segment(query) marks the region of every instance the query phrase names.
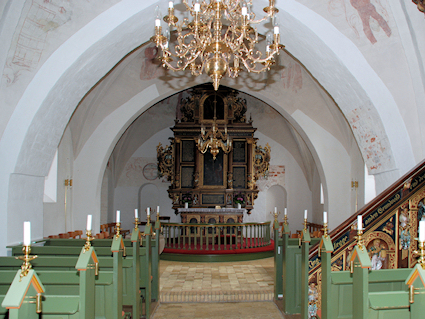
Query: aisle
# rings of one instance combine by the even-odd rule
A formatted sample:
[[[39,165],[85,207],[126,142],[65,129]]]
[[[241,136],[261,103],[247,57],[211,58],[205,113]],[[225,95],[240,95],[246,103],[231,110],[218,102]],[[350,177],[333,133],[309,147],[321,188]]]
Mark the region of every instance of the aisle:
[[[252,261],[237,262],[205,263],[198,263],[163,261],[160,262],[160,303],[193,302],[229,302],[252,301],[272,301],[274,283],[273,279],[274,271],[274,263],[273,258],[268,258]]]
[[[160,304],[155,313],[153,319],[175,319],[179,318],[202,319],[210,318],[213,319],[217,318],[236,319],[283,319],[283,316],[273,302],[241,302],[237,303],[213,303],[209,304],[201,303],[196,303]]]

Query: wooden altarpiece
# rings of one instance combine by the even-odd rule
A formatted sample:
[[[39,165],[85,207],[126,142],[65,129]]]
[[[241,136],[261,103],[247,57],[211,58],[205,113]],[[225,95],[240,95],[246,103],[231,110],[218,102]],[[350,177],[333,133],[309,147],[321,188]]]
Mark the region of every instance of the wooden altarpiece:
[[[237,205],[235,199],[243,198],[241,205],[248,213],[252,209],[258,194],[256,180],[261,176],[267,176],[270,157],[270,146],[263,147],[257,146],[257,140],[254,136],[256,129],[252,126],[252,119],[246,120],[247,107],[246,100],[239,97],[237,92],[231,89],[220,86],[219,91],[215,91],[211,85],[195,87],[188,97],[181,101],[181,116],[175,120],[175,125],[171,128],[174,134],[169,146],[164,147],[160,144],[157,148],[158,162],[158,169],[160,176],[166,176],[171,183],[168,192],[176,212],[185,206],[186,201],[191,208],[219,208],[224,211],[234,209]],[[220,132],[226,133],[232,144],[231,150],[227,152],[220,148],[215,160],[209,149],[203,154],[198,146],[201,141],[201,131],[207,132],[211,131],[214,123]],[[209,222],[200,214],[201,223]]]

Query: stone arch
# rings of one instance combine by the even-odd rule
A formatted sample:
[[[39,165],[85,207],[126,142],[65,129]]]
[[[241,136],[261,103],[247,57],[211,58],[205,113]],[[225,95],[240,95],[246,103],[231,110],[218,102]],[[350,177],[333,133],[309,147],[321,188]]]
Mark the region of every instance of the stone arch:
[[[151,13],[156,3],[148,5],[146,1],[123,0],[98,16],[77,32],[54,52],[42,66],[26,89],[11,117],[0,142],[0,148],[9,156],[0,158],[0,193],[9,195],[0,197],[0,218],[7,222],[9,231],[0,235],[0,241],[8,243],[18,241],[21,236],[15,223],[11,224],[11,208],[18,199],[12,195],[19,189],[37,196],[42,185],[41,180],[47,174],[55,152],[65,128],[73,112],[84,94],[126,54],[149,39],[154,17]],[[279,5],[285,32],[282,37],[287,45],[287,49],[303,63],[334,98],[347,118],[352,110],[350,103],[373,110],[379,116],[371,120],[382,121],[389,140],[388,158],[395,158],[395,162],[384,169],[398,168],[403,172],[413,166],[414,161],[409,138],[403,123],[393,123],[399,113],[391,94],[369,65],[356,47],[327,21],[300,4],[293,1]],[[99,210],[101,174],[94,177],[97,182],[94,191],[97,195],[96,203],[89,208]],[[109,146],[98,164],[104,169],[111,150]],[[346,51],[336,46],[342,43],[350,48],[350,55],[346,56]],[[36,235],[42,237],[42,220],[38,224]],[[42,205],[38,205],[35,215],[42,218]],[[79,217],[74,226],[79,228],[85,221]],[[26,211],[24,206],[18,213],[25,217]],[[347,82],[335,81],[335,77],[347,79]],[[13,174],[20,175],[19,180],[12,180]],[[117,136],[121,136],[123,127],[116,131]],[[37,179],[32,183],[28,183],[28,179]],[[74,184],[74,189],[81,185]],[[155,99],[152,95],[148,101]]]

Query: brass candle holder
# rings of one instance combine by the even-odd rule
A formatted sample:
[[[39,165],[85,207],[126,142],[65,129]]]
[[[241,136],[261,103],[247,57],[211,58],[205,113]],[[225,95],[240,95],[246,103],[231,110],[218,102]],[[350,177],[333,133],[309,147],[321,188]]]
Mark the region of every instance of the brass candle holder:
[[[307,231],[307,226],[308,222],[306,217],[304,220],[304,226],[303,230],[306,231]]]
[[[24,261],[21,267],[21,272],[20,277],[21,279],[28,274],[29,271],[32,267],[30,261],[38,257],[37,255],[30,255],[31,249],[32,248],[28,245],[24,245],[22,250],[24,254],[23,256],[16,257],[14,258],[22,260]]]
[[[280,212],[277,212],[277,211],[273,213],[271,211],[270,213],[274,215],[274,220],[275,222],[278,221],[278,217],[280,214]]]
[[[418,243],[420,251],[414,251],[413,254],[419,257],[417,262],[421,265],[422,269],[425,269],[425,242],[422,242],[418,241]]]
[[[121,231],[121,226],[120,228],[121,223],[120,222],[116,222],[116,235],[115,233],[116,240],[119,236]]]
[[[365,247],[365,243],[364,239],[362,235],[363,235],[363,229],[359,229],[359,227],[357,231],[357,236],[355,237],[357,240],[357,245],[362,251]]]
[[[288,217],[286,213],[284,216],[283,224],[287,226],[289,225],[288,221]]]
[[[135,222],[134,220],[135,227],[133,228],[138,229],[139,222],[139,218],[135,217]]]
[[[322,231],[323,229],[323,235],[326,239],[328,236],[328,225],[329,224],[325,223],[323,225]]]
[[[84,246],[84,252],[89,250],[91,246],[91,241],[95,238],[92,235],[92,234],[91,230],[86,230],[86,242]]]

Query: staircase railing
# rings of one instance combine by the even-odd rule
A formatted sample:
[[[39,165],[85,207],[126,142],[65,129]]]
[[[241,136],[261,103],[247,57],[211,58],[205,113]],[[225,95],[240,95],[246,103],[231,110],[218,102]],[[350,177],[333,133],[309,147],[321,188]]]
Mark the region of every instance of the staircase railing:
[[[221,224],[167,223],[162,223],[165,242],[165,249],[196,250],[208,251],[223,250],[237,250],[261,247],[271,245],[270,222],[264,222],[260,223],[243,223]]]

